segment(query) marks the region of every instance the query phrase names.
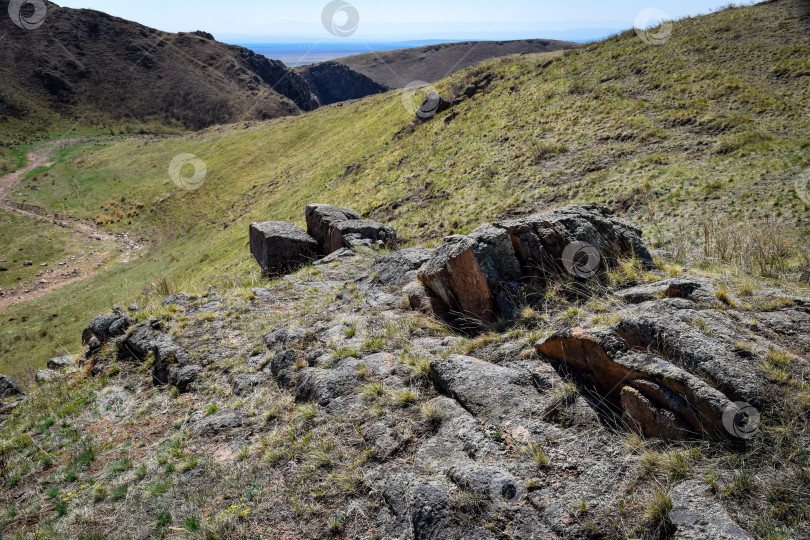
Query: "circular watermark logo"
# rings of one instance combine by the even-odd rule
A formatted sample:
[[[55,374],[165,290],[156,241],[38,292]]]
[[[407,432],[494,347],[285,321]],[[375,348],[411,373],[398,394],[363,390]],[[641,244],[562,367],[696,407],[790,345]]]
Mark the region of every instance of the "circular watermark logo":
[[[427,82],[417,80],[409,83],[402,91],[401,98],[403,106],[411,115],[415,115],[422,119],[428,119],[435,115],[441,103],[441,97],[437,90]]]
[[[592,277],[596,274],[601,263],[601,255],[598,249],[588,243],[576,241],[568,245],[563,252],[562,257],[562,262],[566,270],[572,275],[576,277],[587,279]]]
[[[795,181],[795,189],[798,196],[807,206],[810,206],[810,168],[798,176]]]
[[[202,186],[207,175],[207,168],[204,162],[194,154],[184,153],[175,157],[171,162],[169,168],[169,174],[174,184],[183,189],[190,190],[196,190]],[[194,171],[190,176],[183,175],[183,171],[187,165],[193,167]]]
[[[45,0],[10,0],[8,7],[8,13],[13,23],[19,27],[28,30],[33,30],[39,28],[44,22],[47,12],[47,8]]]
[[[725,428],[728,432],[735,437],[743,439],[749,439],[754,437],[759,430],[760,420],[760,413],[755,407],[745,402],[735,402],[727,407],[723,413],[722,421]]]
[[[519,504],[526,498],[527,492],[525,484],[506,472],[495,477],[490,483],[489,496],[493,504],[497,506],[507,507]]]
[[[360,20],[360,16],[358,10],[351,4],[343,0],[333,0],[326,5],[322,12],[322,22],[325,29],[330,33],[338,37],[348,37],[355,33],[358,28]]]
[[[637,34],[645,43],[652,45],[663,45],[669,40],[672,34],[674,25],[673,22],[667,14],[657,9],[649,8],[640,12],[635,19],[634,27]]]

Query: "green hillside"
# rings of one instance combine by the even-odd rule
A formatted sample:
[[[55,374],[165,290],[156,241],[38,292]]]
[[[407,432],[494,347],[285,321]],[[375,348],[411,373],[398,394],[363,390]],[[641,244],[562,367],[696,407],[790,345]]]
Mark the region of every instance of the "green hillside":
[[[40,364],[64,347],[75,350],[82,326],[96,313],[150,291],[207,289],[260,279],[246,245],[249,222],[286,219],[302,224],[304,206],[312,201],[350,206],[371,218],[392,223],[407,243],[436,243],[446,234],[467,232],[480,223],[572,203],[604,203],[640,223],[650,244],[682,254],[687,244],[702,246],[701,219],[715,218],[720,229],[731,219],[741,227],[771,231],[792,248],[781,277],[796,277],[810,229],[808,206],[797,195],[793,180],[810,166],[810,17],[800,1],[784,0],[678,21],[667,44],[652,47],[630,31],[581,50],[506,58],[480,64],[435,85],[443,95],[452,96],[485,73],[494,74],[488,88],[427,123],[400,132],[412,119],[398,91],[328,107],[297,117],[213,128],[187,136],[74,145],[58,151],[58,163],[47,172],[30,176],[12,193],[12,200],[44,206],[97,222],[110,232],[125,232],[152,242],[147,254],[136,261],[114,267],[56,293],[10,309],[0,323],[0,372],[15,372]],[[203,160],[209,172],[201,189],[186,192],[173,184],[167,171],[174,156],[191,153]],[[757,277],[765,268],[743,268]]]

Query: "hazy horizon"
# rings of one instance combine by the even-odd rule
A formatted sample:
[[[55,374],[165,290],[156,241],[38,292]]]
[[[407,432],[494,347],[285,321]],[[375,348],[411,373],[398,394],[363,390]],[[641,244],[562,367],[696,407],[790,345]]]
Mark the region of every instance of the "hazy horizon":
[[[383,1],[356,0],[342,4],[353,10],[357,20],[350,32],[337,36],[327,30],[323,21],[324,13],[330,2],[323,0],[300,0],[294,4],[253,0],[243,0],[238,10],[213,0],[180,0],[170,3],[146,0],[137,3],[121,0],[63,0],[56,3],[65,7],[94,9],[162,30],[174,32],[202,30],[211,33],[220,41],[242,44],[319,42],[393,42],[434,40],[445,41],[537,39],[559,39],[577,41],[591,41],[638,25],[640,16],[642,24],[655,23],[650,14],[673,19],[708,13],[728,5],[728,0],[686,0],[652,3],[647,0],[575,0],[564,4],[548,1],[509,0],[495,3],[487,0],[446,0],[440,4],[419,0],[407,3]],[[346,24],[347,10],[338,8],[332,19],[335,25]]]

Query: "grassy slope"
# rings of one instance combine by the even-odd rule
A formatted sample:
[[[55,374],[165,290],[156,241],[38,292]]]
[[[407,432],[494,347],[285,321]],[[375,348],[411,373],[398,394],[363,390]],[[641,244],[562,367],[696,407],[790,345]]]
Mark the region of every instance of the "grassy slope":
[[[49,224],[40,224],[29,218],[0,210],[0,266],[8,269],[0,274],[0,288],[6,288],[19,282],[31,279],[42,269],[41,264],[63,261],[78,254],[86,247],[86,243],[68,231]],[[32,266],[24,266],[25,261],[30,261]]]
[[[648,239],[659,245],[685,231],[696,239],[698,219],[708,215],[755,221],[774,216],[800,238],[808,233],[807,209],[794,192],[792,177],[810,166],[810,81],[803,68],[810,54],[807,18],[799,19],[798,2],[781,1],[677,22],[671,40],[661,48],[647,45],[631,32],[565,55],[547,67],[548,54],[490,61],[436,85],[447,94],[488,69],[498,74],[489,91],[457,107],[459,116],[448,125],[441,117],[395,140],[394,134],[411,119],[397,92],[325,108],[304,116],[251,125],[220,127],[186,137],[66,148],[39,191],[22,190],[26,201],[66,210],[80,217],[113,216],[111,207],[131,211],[135,200],[144,205],[137,216],[108,225],[111,231],[125,231],[160,241],[146,258],[7,313],[0,322],[0,373],[39,364],[60,346],[76,347],[81,326],[95,313],[108,308],[113,301],[126,302],[151,283],[168,280],[171,288],[202,288],[258,278],[247,248],[247,224],[257,220],[291,220],[302,224],[304,204],[317,201],[353,206],[370,217],[393,223],[408,241],[438,241],[444,233],[467,232],[482,222],[573,202],[598,202],[613,205],[644,226]],[[190,151],[205,161],[209,172],[203,188],[193,192],[180,191],[169,181],[167,168],[174,155]],[[42,339],[32,332],[56,308],[63,325]]]

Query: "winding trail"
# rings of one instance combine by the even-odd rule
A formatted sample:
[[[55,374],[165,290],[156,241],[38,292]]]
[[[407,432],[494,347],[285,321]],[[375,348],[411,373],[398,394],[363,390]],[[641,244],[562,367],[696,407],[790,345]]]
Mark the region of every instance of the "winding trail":
[[[138,258],[145,243],[124,234],[111,234],[100,230],[92,224],[64,214],[53,213],[42,207],[9,201],[8,197],[13,189],[28,172],[40,167],[50,167],[55,163],[48,161],[47,152],[29,152],[27,166],[0,178],[0,210],[16,213],[40,222],[45,222],[68,230],[88,243],[88,249],[80,255],[66,261],[47,266],[32,279],[24,281],[2,290],[0,294],[0,310],[39,297],[70,284],[84,280],[96,274],[104,267],[115,262],[127,263]],[[63,144],[77,141],[72,139],[56,141],[56,144]]]

